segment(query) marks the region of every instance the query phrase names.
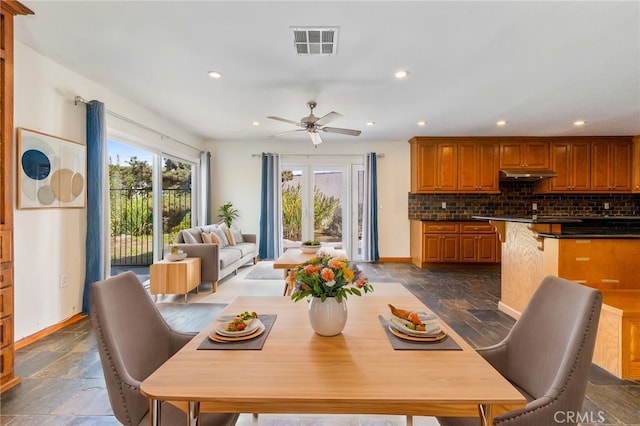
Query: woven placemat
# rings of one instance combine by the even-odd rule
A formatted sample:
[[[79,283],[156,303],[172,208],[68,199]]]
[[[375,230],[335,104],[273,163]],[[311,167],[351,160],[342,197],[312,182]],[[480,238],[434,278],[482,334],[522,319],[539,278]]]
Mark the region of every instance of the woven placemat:
[[[265,331],[254,339],[235,342],[219,342],[213,341],[207,336],[197,348],[199,350],[261,350],[272,328],[277,317],[277,314],[262,314],[258,317],[265,327]]]
[[[396,350],[462,350],[462,349],[449,334],[444,339],[434,342],[424,341],[426,342],[409,341],[396,336],[389,330],[388,320],[381,315],[379,315],[380,322],[392,346]]]

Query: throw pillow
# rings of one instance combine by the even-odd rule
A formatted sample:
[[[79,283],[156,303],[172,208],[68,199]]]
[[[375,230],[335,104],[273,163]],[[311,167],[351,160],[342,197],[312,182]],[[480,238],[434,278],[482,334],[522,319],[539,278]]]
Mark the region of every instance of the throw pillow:
[[[230,232],[229,229],[225,223],[221,223],[218,227],[222,230],[227,241],[227,245],[235,245],[235,243],[232,239],[231,237],[232,237]]]
[[[230,229],[231,233],[235,242],[235,244],[238,244],[244,242],[243,237],[241,230],[233,228]]]
[[[190,244],[195,244],[199,242],[195,239],[195,238],[190,232],[186,230],[182,230],[181,232],[182,238],[184,242]]]
[[[221,243],[217,235],[216,234],[212,232],[213,233],[208,234],[210,238],[211,242],[211,243],[221,245]]]
[[[219,239],[220,243],[219,242],[221,248],[226,246],[229,245],[228,241],[224,232],[220,227],[219,227],[212,229],[212,233],[216,235]]]
[[[201,238],[202,236],[203,243],[207,244],[211,244],[212,242],[210,235],[210,234],[203,232],[202,231]]]

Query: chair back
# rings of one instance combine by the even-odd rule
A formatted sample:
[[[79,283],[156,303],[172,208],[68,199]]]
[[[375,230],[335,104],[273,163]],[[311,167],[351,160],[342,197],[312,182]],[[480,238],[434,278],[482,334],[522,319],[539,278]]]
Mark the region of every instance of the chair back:
[[[140,383],[154,371],[172,355],[169,336],[171,331],[136,275],[129,271],[92,284],[90,292],[91,302],[90,314],[98,345],[99,353],[111,405],[117,419],[122,423],[128,425],[138,425],[149,409],[149,400],[141,395],[139,389]]]
[[[579,411],[582,405],[592,360],[602,300],[600,291],[554,276],[547,276],[540,284],[522,315],[505,339],[507,343],[507,365],[504,375],[517,386],[530,395],[540,406],[553,404],[553,411]]]

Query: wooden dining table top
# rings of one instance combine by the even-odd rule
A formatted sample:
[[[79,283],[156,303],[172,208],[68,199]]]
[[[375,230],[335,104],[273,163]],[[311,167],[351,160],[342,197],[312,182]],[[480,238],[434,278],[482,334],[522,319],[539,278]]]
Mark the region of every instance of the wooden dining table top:
[[[262,314],[276,314],[277,318],[261,350],[200,350],[196,349],[214,328],[216,320],[141,383],[141,393],[151,399],[178,401],[201,401],[204,411],[254,413],[292,413],[478,416],[478,408],[481,404],[490,417],[525,406],[526,402],[523,396],[452,329],[443,323],[448,334],[463,350],[394,350],[378,316],[389,315],[388,303],[410,310],[429,311],[418,299],[403,292],[398,296],[390,296],[388,291],[380,297],[373,294],[348,298],[348,320],[341,335],[325,338],[314,333],[307,318],[307,301],[294,302],[288,297],[238,297],[227,306],[221,315],[252,311]]]

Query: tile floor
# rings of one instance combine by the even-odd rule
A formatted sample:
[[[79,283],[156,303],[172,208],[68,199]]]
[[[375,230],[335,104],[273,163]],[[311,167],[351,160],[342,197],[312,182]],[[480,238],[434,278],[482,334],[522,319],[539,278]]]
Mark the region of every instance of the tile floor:
[[[16,370],[23,382],[0,396],[0,424],[13,426],[34,425],[119,425],[112,415],[92,330],[88,318],[76,323],[18,351],[16,355]],[[362,268],[373,283],[400,282],[449,324],[473,346],[478,347],[495,343],[505,336],[514,322],[511,318],[497,310],[500,273],[497,267],[477,267],[461,269],[420,269],[408,264],[361,264]],[[238,274],[219,283],[219,291],[212,295],[207,293],[206,285],[201,286],[200,294],[189,295],[189,303],[185,305],[181,296],[166,296],[158,298],[158,306],[171,325],[182,331],[196,331],[207,325],[236,293],[250,294],[281,295],[282,282],[273,280],[250,280],[244,278],[252,267],[243,267]],[[640,425],[640,382],[620,380],[593,366],[582,411],[594,421],[583,425]],[[403,425],[405,419],[400,416],[336,416],[260,415],[260,425],[282,426]],[[434,418],[417,418],[413,421],[416,426],[436,425]],[[252,420],[250,415],[242,415],[237,425],[250,425]]]

